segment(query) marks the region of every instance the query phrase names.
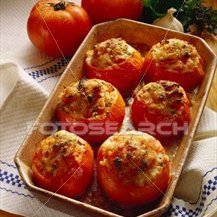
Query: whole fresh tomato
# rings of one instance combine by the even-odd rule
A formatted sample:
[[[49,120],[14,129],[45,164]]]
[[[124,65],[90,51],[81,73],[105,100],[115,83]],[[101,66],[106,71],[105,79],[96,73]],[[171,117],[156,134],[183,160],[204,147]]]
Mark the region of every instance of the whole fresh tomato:
[[[27,27],[28,35],[33,44],[39,49],[49,55],[57,57],[60,56],[72,56],[75,51],[78,47],[88,32],[90,28],[90,20],[88,15],[84,9],[73,3],[60,0],[42,0],[37,2],[31,11],[30,15],[28,19]]]
[[[36,145],[36,150],[33,156],[32,163],[32,173],[34,182],[40,187],[69,197],[75,197],[83,193],[87,189],[90,184],[92,180],[94,160],[93,151],[89,144],[85,141],[74,134],[70,133],[66,131],[59,131],[54,134],[46,138]]]
[[[126,18],[130,19],[137,20],[141,17],[143,7],[142,2],[141,0],[82,0],[82,6],[88,13],[91,19],[91,20],[94,24],[120,18]]]

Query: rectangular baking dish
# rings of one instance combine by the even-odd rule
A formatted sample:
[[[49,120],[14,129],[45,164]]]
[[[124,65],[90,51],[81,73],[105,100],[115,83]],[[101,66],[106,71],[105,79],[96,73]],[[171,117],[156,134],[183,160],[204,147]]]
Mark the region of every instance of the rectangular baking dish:
[[[176,149],[173,159],[171,171],[171,180],[164,197],[152,207],[144,207],[144,209],[136,210],[134,216],[147,217],[160,216],[168,209],[179,177],[182,170],[197,128],[200,118],[202,114],[213,78],[217,61],[215,55],[204,41],[197,37],[189,35],[142,23],[125,19],[121,19],[105,23],[94,26],[79,48],[70,62],[39,115],[32,128],[26,137],[23,143],[20,147],[15,157],[15,163],[24,182],[30,190],[53,196],[60,199],[64,202],[68,202],[76,209],[80,209],[89,215],[106,216],[112,217],[125,216],[123,213],[117,213],[94,206],[75,199],[72,199],[46,190],[38,187],[32,182],[31,171],[31,160],[35,149],[35,145],[47,136],[40,134],[39,127],[45,123],[52,122],[56,107],[59,95],[65,86],[69,85],[72,82],[76,82],[82,78],[83,65],[87,50],[91,49],[95,44],[110,38],[120,37],[132,44],[144,44],[150,47],[163,39],[174,38],[182,39],[188,41],[196,47],[202,58],[205,62],[205,76],[202,83],[199,88],[195,97],[195,102],[192,108],[192,119],[190,123],[188,135],[183,136]]]

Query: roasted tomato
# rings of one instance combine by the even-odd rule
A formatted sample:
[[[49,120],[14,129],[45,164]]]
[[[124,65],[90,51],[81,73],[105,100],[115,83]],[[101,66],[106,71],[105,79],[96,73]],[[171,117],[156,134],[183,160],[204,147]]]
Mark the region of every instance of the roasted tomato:
[[[39,0],[33,8],[28,19],[27,28],[29,37],[33,44],[39,49],[49,55],[54,56],[72,56],[88,32],[90,28],[90,22],[89,17],[85,10],[71,2],[68,2],[60,0]]]
[[[91,182],[93,173],[93,168],[94,158],[92,149],[88,143],[74,134],[70,133],[66,131],[58,131],[53,135],[48,137],[43,140],[36,146],[36,150],[33,157],[32,164],[32,173],[34,182],[40,187],[69,197],[75,197],[83,193],[87,188]]]
[[[152,202],[162,197],[167,188],[170,176],[170,167],[169,158],[165,153],[165,151],[160,142],[153,137],[145,133],[139,133],[135,131],[130,131],[124,134],[119,133],[112,136],[105,141],[98,150],[97,161],[97,174],[98,180],[102,188],[109,198],[121,205],[133,207]]]
[[[102,142],[111,135],[118,131],[122,124],[124,118],[125,112],[125,104],[122,97],[118,91],[110,84],[104,81],[96,79],[92,79],[88,80],[82,80],[69,86],[65,88],[60,96],[60,101],[57,107],[57,116],[61,126],[69,131],[74,133],[80,136],[92,144],[97,144]]]
[[[98,23],[112,20],[120,18],[126,18],[136,20],[138,20],[141,16],[143,8],[142,1],[140,0],[117,0],[113,1],[109,0],[82,0],[82,6],[88,13],[91,19],[91,20],[94,24]]]
[[[168,39],[154,45],[150,50],[145,57],[144,62],[144,70],[145,78],[149,81],[167,80],[174,81],[178,83],[187,91],[191,91],[200,84],[204,76],[203,62],[195,47],[187,42],[182,40],[176,39]]]
[[[188,98],[183,88],[179,84],[174,82],[161,80],[162,81],[148,83],[147,85],[143,86],[134,99],[131,109],[131,115],[134,126],[140,131],[146,132],[154,136],[162,142],[166,144],[183,134],[187,130],[190,119],[190,103]]]
[[[113,38],[106,41],[100,43],[94,46],[93,50],[87,51],[87,57],[85,63],[85,70],[87,78],[95,78],[102,79],[109,82],[115,86],[122,94],[126,95],[132,91],[138,84],[142,75],[143,62],[143,58],[139,52],[129,45],[123,40],[119,38]]]

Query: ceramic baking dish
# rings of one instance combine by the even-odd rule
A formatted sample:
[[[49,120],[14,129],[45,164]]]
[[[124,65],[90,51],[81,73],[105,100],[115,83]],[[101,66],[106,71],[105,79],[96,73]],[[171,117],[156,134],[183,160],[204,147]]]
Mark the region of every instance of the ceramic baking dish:
[[[59,198],[64,202],[69,202],[74,209],[81,209],[89,215],[106,216],[114,217],[121,216],[138,216],[143,217],[160,216],[168,209],[179,177],[182,170],[201,116],[204,108],[214,75],[217,59],[206,43],[201,39],[197,37],[173,31],[134,21],[123,19],[105,23],[94,26],[75,54],[50,96],[29,133],[20,147],[15,157],[15,163],[23,180],[29,189],[38,192]],[[206,73],[202,83],[198,89],[196,94],[194,97],[194,102],[191,113],[192,119],[190,123],[188,135],[183,136],[178,145],[175,145],[172,151],[168,149],[169,153],[172,157],[171,176],[171,180],[168,188],[163,198],[154,204],[131,210],[116,209],[114,204],[112,205],[112,209],[106,206],[100,207],[90,202],[86,203],[84,198],[72,199],[46,190],[36,186],[32,181],[31,172],[31,160],[35,149],[35,145],[47,136],[40,134],[40,127],[43,123],[54,122],[54,116],[59,94],[65,86],[82,78],[83,65],[86,53],[90,49],[97,43],[113,37],[121,37],[131,44],[144,45],[146,49],[163,39],[174,38],[182,39],[188,41],[196,47],[202,58],[205,62],[205,71]]]

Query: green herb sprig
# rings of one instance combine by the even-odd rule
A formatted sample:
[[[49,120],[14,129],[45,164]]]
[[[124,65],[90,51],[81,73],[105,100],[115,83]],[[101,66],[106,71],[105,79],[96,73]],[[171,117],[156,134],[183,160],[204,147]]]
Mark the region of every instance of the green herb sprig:
[[[194,24],[198,27],[200,32],[204,30],[208,30],[209,32],[214,34],[217,35],[217,10],[211,9],[213,8],[208,8],[202,5],[202,0],[147,0],[143,0],[144,8],[144,12],[143,21],[146,22],[151,23],[156,19],[165,16],[166,13],[168,9],[172,7],[177,9],[177,13],[173,14],[178,17],[176,18],[182,23],[185,30],[187,33],[189,30],[189,26]]]

